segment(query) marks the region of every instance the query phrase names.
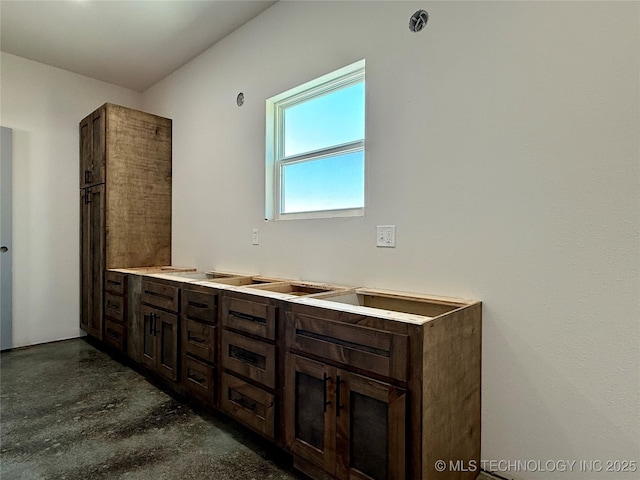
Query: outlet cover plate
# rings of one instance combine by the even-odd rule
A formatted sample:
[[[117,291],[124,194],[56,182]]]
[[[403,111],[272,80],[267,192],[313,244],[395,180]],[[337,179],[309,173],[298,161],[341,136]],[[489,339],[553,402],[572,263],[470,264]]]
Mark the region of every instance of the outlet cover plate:
[[[395,225],[377,225],[377,236],[376,247],[390,247],[392,248],[396,246],[396,229]]]
[[[252,245],[259,245],[259,229],[252,229]]]

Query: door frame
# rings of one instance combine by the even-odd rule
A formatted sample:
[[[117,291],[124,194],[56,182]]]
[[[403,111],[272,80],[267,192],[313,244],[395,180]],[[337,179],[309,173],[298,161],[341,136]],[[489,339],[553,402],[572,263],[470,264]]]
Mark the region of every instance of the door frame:
[[[0,351],[13,348],[12,282],[12,247],[12,167],[13,133],[12,129],[5,127],[0,127],[0,241],[0,245],[8,250],[0,252]]]

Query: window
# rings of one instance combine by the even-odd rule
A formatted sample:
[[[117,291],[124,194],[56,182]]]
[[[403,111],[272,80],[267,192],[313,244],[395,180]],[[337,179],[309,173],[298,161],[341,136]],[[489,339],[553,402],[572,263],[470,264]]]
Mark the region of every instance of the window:
[[[362,60],[269,99],[266,103],[266,218],[275,220],[364,215],[365,109],[365,62]]]

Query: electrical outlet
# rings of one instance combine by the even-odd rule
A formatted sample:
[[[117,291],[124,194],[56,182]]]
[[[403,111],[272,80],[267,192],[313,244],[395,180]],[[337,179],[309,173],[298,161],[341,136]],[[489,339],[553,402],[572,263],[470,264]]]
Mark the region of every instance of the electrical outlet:
[[[377,238],[376,243],[377,247],[396,247],[396,229],[395,225],[377,225]]]
[[[252,245],[259,245],[259,229],[253,229],[252,232]]]

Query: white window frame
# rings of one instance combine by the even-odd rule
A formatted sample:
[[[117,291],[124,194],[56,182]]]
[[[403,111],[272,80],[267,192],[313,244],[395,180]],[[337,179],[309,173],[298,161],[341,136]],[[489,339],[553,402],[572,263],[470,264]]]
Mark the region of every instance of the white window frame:
[[[324,210],[290,213],[282,213],[282,178],[285,166],[297,163],[311,161],[337,155],[360,151],[365,152],[365,139],[287,157],[284,154],[284,110],[289,107],[342,88],[365,81],[365,60],[361,60],[280,94],[266,100],[266,139],[265,216],[266,220],[278,220],[364,216],[364,207]],[[365,115],[365,131],[366,129],[366,113]]]

